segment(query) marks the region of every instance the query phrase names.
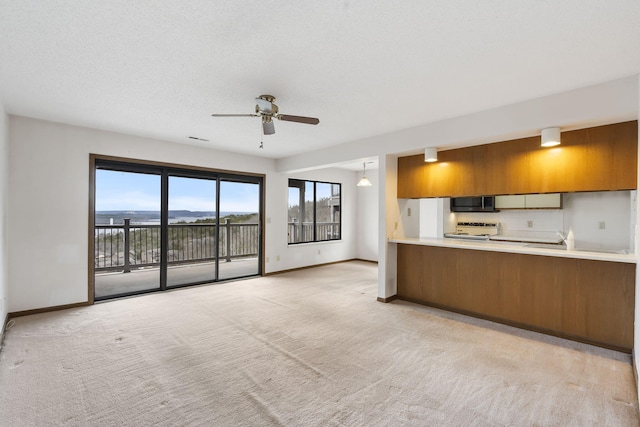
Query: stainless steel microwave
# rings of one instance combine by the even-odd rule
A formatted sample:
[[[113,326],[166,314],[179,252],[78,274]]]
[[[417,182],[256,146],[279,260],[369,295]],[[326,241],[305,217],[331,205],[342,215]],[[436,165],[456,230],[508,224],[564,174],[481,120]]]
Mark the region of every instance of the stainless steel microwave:
[[[476,197],[456,197],[450,199],[450,210],[453,212],[496,212],[495,203],[495,196],[478,196]]]

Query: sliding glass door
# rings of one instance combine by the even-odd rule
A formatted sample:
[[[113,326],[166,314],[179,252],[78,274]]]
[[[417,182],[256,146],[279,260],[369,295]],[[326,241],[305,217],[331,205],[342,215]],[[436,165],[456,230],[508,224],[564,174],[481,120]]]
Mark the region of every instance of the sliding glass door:
[[[216,281],[216,223],[217,219],[216,198],[217,179],[194,178],[169,175],[167,245],[167,287],[180,286],[187,284]]]
[[[119,162],[95,159],[94,232],[92,238],[95,258],[93,266],[94,280],[94,296],[96,300],[261,274],[262,223],[262,177],[258,177]]]
[[[97,169],[96,174],[94,243],[95,298],[98,299],[112,295],[127,294],[160,289],[160,208],[161,176],[157,174],[115,170]]]
[[[225,179],[220,181],[220,253],[219,280],[255,275],[259,274],[260,268],[259,248],[260,244],[260,185],[256,183],[236,181]]]

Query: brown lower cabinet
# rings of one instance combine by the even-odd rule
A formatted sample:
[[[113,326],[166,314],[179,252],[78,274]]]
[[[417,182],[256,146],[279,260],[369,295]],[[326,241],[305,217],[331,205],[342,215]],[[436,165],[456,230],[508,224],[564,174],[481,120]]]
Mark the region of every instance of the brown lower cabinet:
[[[405,244],[398,244],[397,257],[398,274],[397,291],[398,298],[459,312],[500,322],[630,353],[633,346],[633,336],[636,264],[626,263],[452,248]]]

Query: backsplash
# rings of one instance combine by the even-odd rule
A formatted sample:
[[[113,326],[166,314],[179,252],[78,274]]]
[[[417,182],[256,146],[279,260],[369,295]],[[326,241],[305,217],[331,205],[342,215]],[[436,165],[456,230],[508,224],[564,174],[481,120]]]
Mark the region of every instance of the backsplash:
[[[566,194],[564,201],[564,226],[567,231],[571,225],[575,233],[576,247],[584,246],[607,249],[617,249],[626,248],[634,250],[634,233],[636,222],[636,191],[612,191],[610,192],[576,193]],[[600,223],[604,223],[602,229]]]
[[[635,227],[635,212],[634,208],[636,191],[607,191],[603,192],[563,193],[563,209],[504,210],[493,213],[449,213],[450,218],[445,221],[445,229],[448,229],[457,222],[500,222],[500,234],[511,235],[523,234],[536,235],[554,234],[558,231],[568,232],[571,226],[575,234],[576,247],[607,249],[633,249],[633,231]]]
[[[553,233],[563,230],[563,210],[559,209],[541,210],[503,210],[499,212],[491,213],[456,213],[457,222],[500,222],[500,232],[507,234],[515,232],[549,232]]]

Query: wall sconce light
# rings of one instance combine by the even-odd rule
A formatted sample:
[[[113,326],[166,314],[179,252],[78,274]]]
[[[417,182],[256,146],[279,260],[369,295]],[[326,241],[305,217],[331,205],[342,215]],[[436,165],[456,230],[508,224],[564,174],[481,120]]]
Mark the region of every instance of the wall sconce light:
[[[438,159],[437,152],[437,148],[433,147],[430,147],[425,149],[425,162],[436,162]]]
[[[360,187],[368,187],[372,186],[372,184],[366,176],[365,174],[366,172],[366,162],[363,162],[363,174],[362,178],[358,181],[357,186]]]
[[[548,128],[542,130],[541,135],[541,147],[550,147],[559,145],[561,140],[560,137],[560,128],[556,127]]]

